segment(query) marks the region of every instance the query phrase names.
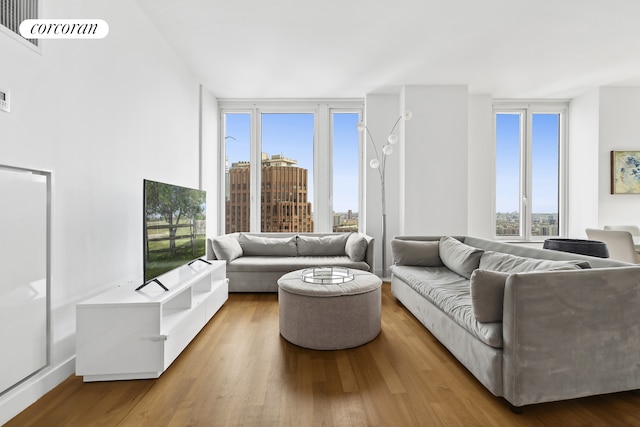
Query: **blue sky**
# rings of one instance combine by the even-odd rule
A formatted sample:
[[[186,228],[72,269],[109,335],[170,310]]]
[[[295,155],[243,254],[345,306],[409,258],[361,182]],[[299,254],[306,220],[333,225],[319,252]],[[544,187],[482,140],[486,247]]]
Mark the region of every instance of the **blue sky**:
[[[346,212],[350,209],[354,212],[358,212],[358,185],[359,181],[358,177],[359,137],[356,125],[359,120],[358,114],[353,113],[345,114],[340,113],[334,114],[333,155],[333,169],[334,173],[333,182],[334,212]]]
[[[264,113],[262,117],[262,151],[270,155],[280,154],[298,161],[298,166],[309,170],[309,201],[313,202],[313,166],[314,116],[310,113],[296,113],[276,114]],[[358,120],[358,114],[335,113],[334,118],[334,186],[333,190],[334,204],[334,212],[346,212],[350,209],[358,213],[358,132],[355,127]],[[250,160],[250,114],[246,113],[226,114],[226,136],[231,136],[236,139],[227,138],[226,151],[230,167],[233,162]]]
[[[534,114],[532,126],[532,213],[549,213],[558,212],[558,140],[559,114]],[[511,212],[519,210],[519,205],[520,123],[520,116],[516,114],[497,114],[496,122],[496,212]]]

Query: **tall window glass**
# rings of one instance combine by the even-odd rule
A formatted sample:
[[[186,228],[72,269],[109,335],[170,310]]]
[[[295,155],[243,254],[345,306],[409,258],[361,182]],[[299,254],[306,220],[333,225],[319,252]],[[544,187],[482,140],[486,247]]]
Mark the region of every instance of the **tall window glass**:
[[[496,222],[496,236],[521,236],[521,177],[520,172],[522,136],[522,113],[498,113],[496,117],[496,167],[495,171],[496,175],[496,204],[495,208]]]
[[[531,220],[531,236],[559,236],[559,160],[560,138],[560,115],[556,113],[534,113],[532,117],[532,140],[531,149],[532,165],[531,169],[532,181]]]
[[[361,117],[358,113],[344,112],[333,112],[332,117],[333,167],[333,232],[345,232],[358,231],[359,217],[359,137],[356,125]]]
[[[251,165],[250,158],[251,136],[251,113],[224,113],[225,178],[225,233],[244,232],[250,231],[250,179]]]
[[[262,164],[261,187],[261,232],[314,232],[312,203],[313,199],[313,165],[314,143],[314,124],[315,118],[313,113],[261,113]]]

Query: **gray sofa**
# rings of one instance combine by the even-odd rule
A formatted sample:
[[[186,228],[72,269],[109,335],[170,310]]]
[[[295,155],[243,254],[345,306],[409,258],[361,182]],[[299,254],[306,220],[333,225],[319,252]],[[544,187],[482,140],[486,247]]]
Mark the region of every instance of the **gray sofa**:
[[[373,271],[374,249],[373,238],[363,233],[232,233],[207,240],[207,259],[227,259],[227,274],[230,292],[278,292],[277,280],[284,274],[299,269],[323,266],[336,266],[369,271]]]
[[[616,392],[640,389],[640,267],[611,260],[468,237],[398,236],[391,241],[394,260],[390,288],[397,299],[494,395],[504,397],[517,412],[524,405]]]

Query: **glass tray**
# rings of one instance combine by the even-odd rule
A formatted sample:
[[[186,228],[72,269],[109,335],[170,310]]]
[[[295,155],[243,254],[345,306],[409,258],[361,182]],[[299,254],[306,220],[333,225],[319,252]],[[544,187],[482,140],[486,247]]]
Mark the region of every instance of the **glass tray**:
[[[342,267],[316,267],[303,270],[301,274],[302,281],[315,284],[337,284],[344,283],[354,280],[354,273],[349,269]]]

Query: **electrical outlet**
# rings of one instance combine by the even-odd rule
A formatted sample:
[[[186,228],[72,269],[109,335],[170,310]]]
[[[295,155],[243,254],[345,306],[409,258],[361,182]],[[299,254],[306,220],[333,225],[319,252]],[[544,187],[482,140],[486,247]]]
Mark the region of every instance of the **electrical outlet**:
[[[0,111],[10,112],[10,95],[9,91],[0,87]]]

